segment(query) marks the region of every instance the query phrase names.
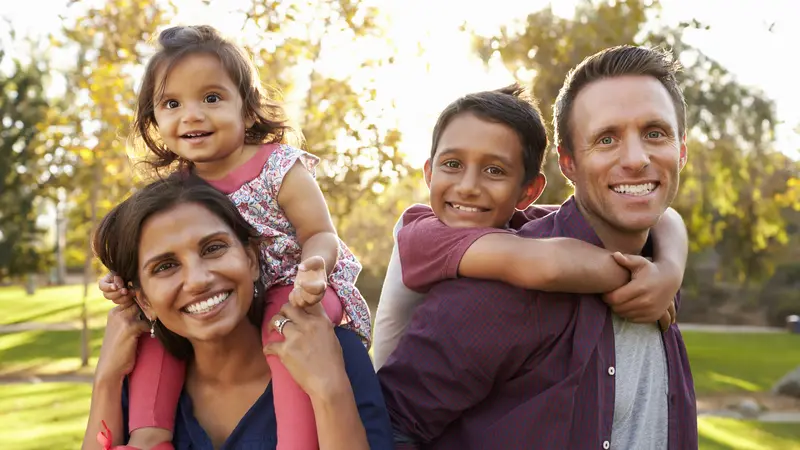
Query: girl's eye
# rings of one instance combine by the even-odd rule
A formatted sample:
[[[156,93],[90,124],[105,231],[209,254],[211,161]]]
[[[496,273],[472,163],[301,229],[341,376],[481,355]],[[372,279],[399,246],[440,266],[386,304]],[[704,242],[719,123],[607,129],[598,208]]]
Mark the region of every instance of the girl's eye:
[[[489,167],[486,169],[489,174],[494,175],[503,175],[504,173],[505,172],[501,169],[497,167]]]
[[[221,97],[219,95],[215,94],[210,94],[205,97],[205,101],[208,103],[216,103],[221,100]]]
[[[164,102],[164,106],[168,109],[171,109],[176,108],[179,106],[179,102],[178,102],[175,100],[166,100],[168,101]]]

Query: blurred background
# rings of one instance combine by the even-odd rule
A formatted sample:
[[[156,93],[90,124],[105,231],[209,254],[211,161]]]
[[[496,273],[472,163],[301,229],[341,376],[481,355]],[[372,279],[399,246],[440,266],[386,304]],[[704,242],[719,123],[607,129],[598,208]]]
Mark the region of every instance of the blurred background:
[[[150,40],[168,25],[209,23],[252,51],[263,81],[285,102],[310,151],[324,159],[318,177],[340,234],[365,266],[358,285],[375,310],[392,245],[391,227],[407,205],[428,199],[420,170],[430,150],[430,134],[441,108],[465,93],[502,87],[516,80],[531,87],[549,124],[554,100],[568,70],[585,57],[608,46],[630,43],[667,46],[686,67],[680,79],[688,104],[688,159],[676,205],[690,229],[691,249],[680,314],[696,384],[700,417],[701,449],[800,449],[800,326],[793,315],[800,314],[800,96],[795,67],[800,24],[790,0],[728,1],[717,0],[607,1],[576,0],[463,2],[440,0],[106,0],[31,0],[5,3],[0,11],[0,413],[0,446],[4,449],[78,449],[89,405],[91,375],[102,338],[106,312],[112,305],[100,296],[95,283],[103,270],[89,252],[89,235],[98,220],[142,181],[126,141],[143,66],[152,51]],[[547,188],[539,203],[562,203],[570,193],[551,153],[546,164]]]

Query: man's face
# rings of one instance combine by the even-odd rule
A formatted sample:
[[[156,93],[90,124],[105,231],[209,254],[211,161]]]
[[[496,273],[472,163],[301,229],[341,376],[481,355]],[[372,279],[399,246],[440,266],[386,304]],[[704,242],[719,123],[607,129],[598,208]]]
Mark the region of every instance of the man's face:
[[[622,76],[591,82],[576,95],[570,120],[573,155],[561,149],[559,161],[562,171],[575,185],[575,199],[592,224],[625,233],[640,233],[654,226],[675,197],[679,184],[679,173],[686,161],[686,148],[683,136],[679,136],[676,110],[666,89],[657,79],[647,76]]]
[[[451,227],[504,227],[512,216],[516,208],[522,209],[528,206],[538,197],[545,184],[544,177],[540,175],[524,186],[525,170],[523,159],[523,148],[517,133],[507,125],[484,120],[471,113],[461,113],[451,119],[441,134],[434,158],[425,163],[425,177],[430,190],[430,201],[432,209],[440,221]]]

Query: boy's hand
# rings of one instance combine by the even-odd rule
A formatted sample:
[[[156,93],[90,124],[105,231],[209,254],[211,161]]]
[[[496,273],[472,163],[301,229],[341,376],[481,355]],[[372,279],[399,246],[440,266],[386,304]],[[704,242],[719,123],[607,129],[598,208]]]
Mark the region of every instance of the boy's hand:
[[[624,255],[617,252],[612,255],[617,263],[631,272],[631,281],[624,286],[603,296],[604,300],[618,315],[634,322],[643,323],[658,321],[663,332],[675,321],[674,297],[680,288],[681,279],[673,274],[643,257],[634,255]]]
[[[134,295],[126,288],[123,280],[119,277],[110,272],[98,281],[99,289],[103,292],[103,296],[107,299],[112,301],[118,305],[125,305],[133,302]]]
[[[320,302],[324,295],[327,288],[327,274],[324,259],[319,256],[313,256],[300,263],[298,267],[298,272],[294,282],[295,287],[289,296],[290,303],[301,308],[305,308]]]

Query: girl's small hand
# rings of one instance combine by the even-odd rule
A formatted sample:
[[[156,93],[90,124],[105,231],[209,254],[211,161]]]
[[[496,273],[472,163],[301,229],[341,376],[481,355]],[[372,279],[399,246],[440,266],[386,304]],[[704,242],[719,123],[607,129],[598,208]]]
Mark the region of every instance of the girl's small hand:
[[[271,328],[278,330],[277,324],[288,318],[281,330],[285,340],[268,344],[264,347],[265,355],[277,355],[298,385],[314,399],[331,394],[345,386],[349,387],[349,381],[346,374],[341,346],[335,334],[333,325],[320,304],[318,303],[305,309],[292,304],[285,304],[279,313],[271,318]]]
[[[109,312],[104,336],[96,371],[96,376],[117,379],[121,379],[132,371],[135,363],[136,350],[139,337],[150,329],[147,321],[140,318],[140,310],[134,302],[116,306]]]
[[[324,258],[317,256],[313,256],[303,261],[298,267],[298,272],[294,282],[294,288],[289,297],[289,302],[293,305],[304,308],[317,304],[321,301],[327,288],[327,275]]]
[[[99,289],[103,292],[103,296],[107,299],[113,301],[115,304],[120,305],[131,303],[133,300],[133,295],[125,286],[124,281],[119,277],[110,272],[98,281]]]

